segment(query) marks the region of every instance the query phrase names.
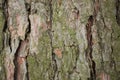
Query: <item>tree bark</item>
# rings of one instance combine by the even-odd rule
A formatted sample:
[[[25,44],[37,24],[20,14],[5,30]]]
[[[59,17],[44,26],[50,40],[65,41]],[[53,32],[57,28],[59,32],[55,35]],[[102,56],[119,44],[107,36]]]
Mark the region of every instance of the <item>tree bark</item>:
[[[0,32],[2,36],[0,42],[0,47],[1,51],[0,58],[0,80],[120,80],[120,57],[119,53],[120,43],[120,4],[120,0],[1,0],[0,19]]]

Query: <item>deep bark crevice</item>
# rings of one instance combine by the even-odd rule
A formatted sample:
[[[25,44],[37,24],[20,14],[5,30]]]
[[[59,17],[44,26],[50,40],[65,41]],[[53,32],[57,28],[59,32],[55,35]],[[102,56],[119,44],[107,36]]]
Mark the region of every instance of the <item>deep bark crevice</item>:
[[[29,80],[29,74],[27,70],[28,70],[28,66],[27,62],[28,52],[27,48],[28,46],[27,47],[28,41],[29,40],[23,40],[25,41],[20,40],[19,45],[15,54],[14,59],[15,71],[14,76],[14,80],[19,80],[23,79],[24,80],[24,76],[23,78],[24,75],[26,79]],[[24,68],[26,72],[22,72],[23,70]],[[25,54],[22,53],[23,51],[24,53]],[[22,75],[22,73],[23,73],[23,74]]]
[[[50,10],[49,15],[49,21],[45,21],[47,22],[48,32],[48,34],[50,39],[50,43],[52,56],[52,65],[51,65],[53,70],[53,74],[51,78],[49,79],[54,80],[55,80],[56,76],[56,74],[58,78],[58,74],[59,70],[58,72],[57,62],[55,58],[55,56],[53,44],[53,39],[52,30],[52,26],[53,22],[52,24],[53,20],[53,11],[52,4],[52,0],[49,0],[49,4],[48,2],[49,8],[49,12]]]
[[[91,29],[93,25],[93,21],[94,21],[93,15],[91,15],[88,20],[88,22],[86,26],[87,36],[88,46],[86,52],[86,57],[90,70],[90,78],[88,79],[92,80],[96,80],[96,69],[95,71],[96,67],[95,63],[92,57],[92,50],[93,52],[92,44],[93,46],[92,38],[92,34]]]
[[[120,0],[116,0],[116,20],[118,25],[120,26]]]
[[[27,59],[28,56],[26,56],[26,69],[27,67],[26,78],[28,80],[30,80],[29,71],[29,65]]]
[[[4,27],[3,28],[3,32],[6,32],[7,26],[8,28],[7,24],[8,14],[8,9],[7,11],[8,7],[8,1],[6,0],[2,0],[2,4],[3,14],[5,18]]]
[[[5,43],[7,42],[5,41],[5,34],[4,33],[6,33],[6,31],[8,26],[7,18],[8,19],[8,10],[7,9],[8,8],[8,1],[7,0],[2,0],[2,9],[3,9],[3,15],[5,20],[4,22],[3,28],[2,30],[4,33],[3,33],[3,46],[2,47],[3,50],[6,47],[6,44]],[[9,45],[10,45],[10,42],[9,42]],[[10,41],[10,40],[9,40]]]
[[[18,54],[20,47],[21,42],[20,40],[19,45],[16,51],[13,62],[14,62],[15,67],[14,70],[14,80],[17,80],[17,75],[19,75],[18,72],[18,61],[17,63]]]
[[[30,4],[27,4],[26,2],[25,6],[26,10],[28,15],[27,14],[28,22],[28,26],[26,30],[25,39],[26,40],[20,40],[19,45],[16,52],[14,57],[15,71],[14,76],[14,80],[20,80],[20,76],[24,74],[20,74],[20,70],[21,68],[20,67],[22,63],[19,62],[20,58],[21,60],[24,59],[25,61],[26,62],[22,64],[25,64],[26,68],[26,72],[25,77],[26,75],[25,79],[28,80],[29,80],[29,68],[28,70],[29,67],[27,59],[29,52],[29,48],[27,51],[28,46],[27,46],[29,42],[29,37],[31,30],[31,23],[29,17],[29,16],[31,12],[31,8]],[[24,51],[24,55],[26,51],[28,53],[26,55],[21,57],[21,54],[22,50],[26,50]],[[26,45],[25,49],[22,49],[22,45],[23,46]]]
[[[5,56],[5,60],[6,80],[23,80],[38,79],[45,80],[43,79],[50,80],[62,80],[66,79],[73,80],[73,79],[78,80],[95,80],[100,77],[101,80],[105,79],[110,80],[109,77],[112,78],[115,72],[115,76],[118,77],[120,72],[118,70],[118,64],[116,55],[118,55],[118,39],[120,36],[118,31],[116,27],[116,21],[119,27],[120,25],[120,0],[113,0],[109,2],[109,0],[101,1],[103,0],[91,0],[87,1],[71,0],[67,1],[63,0],[57,0],[59,1],[53,0],[17,0],[19,1],[13,0],[2,0],[2,8],[0,3],[0,9],[3,8],[3,12],[5,20],[4,21],[4,27],[2,28],[3,36],[3,46],[2,51]],[[60,48],[60,53],[62,57],[57,56],[59,55],[54,51],[58,48]],[[111,3],[115,2],[116,1],[115,5],[110,6]],[[113,9],[116,10],[116,16],[113,10],[108,9]],[[0,62],[0,73],[2,68]],[[39,54],[33,54],[37,52]],[[32,55],[32,58],[28,55]],[[12,30],[9,29],[12,27]]]
[[[28,15],[28,24],[29,22],[28,26],[28,30],[25,36],[25,39],[27,39],[29,42],[28,38],[29,40],[29,36],[31,31],[31,23],[29,18],[29,14]],[[29,54],[29,48],[28,50],[28,55],[26,57],[26,65],[27,71],[26,76],[27,80],[30,80],[29,77],[30,79],[29,74],[29,65],[27,59],[27,58]],[[29,13],[31,12],[27,12]]]

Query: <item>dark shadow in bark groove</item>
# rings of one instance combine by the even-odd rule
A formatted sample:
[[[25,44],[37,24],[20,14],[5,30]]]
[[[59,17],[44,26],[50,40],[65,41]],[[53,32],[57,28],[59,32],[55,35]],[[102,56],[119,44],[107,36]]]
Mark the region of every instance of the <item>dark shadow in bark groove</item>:
[[[26,56],[26,63],[27,73],[26,74],[27,80],[31,80],[28,78],[30,78],[29,75],[29,65],[27,59],[28,56]]]
[[[57,62],[55,58],[54,48],[53,45],[53,41],[52,28],[53,14],[53,10],[52,5],[53,7],[52,2],[52,0],[49,0],[49,4],[48,2],[50,12],[49,16],[50,20],[48,24],[47,24],[49,29],[48,30],[48,34],[50,39],[50,43],[52,56],[52,61],[51,65],[54,72],[51,78],[51,80],[55,80],[56,74],[58,78],[59,71],[58,72]],[[59,80],[60,79],[58,79],[58,80]]]
[[[96,65],[93,59],[92,54],[93,49],[92,46],[93,45],[92,38],[92,31],[91,30],[93,25],[94,19],[95,19],[93,15],[90,15],[88,19],[88,23],[86,25],[87,36],[88,46],[86,50],[86,57],[90,70],[90,76],[89,80],[96,80],[96,71],[95,68],[96,70]]]
[[[27,13],[28,13],[28,24],[29,22],[28,27],[26,32],[27,32],[25,35],[25,40],[28,38],[31,32],[31,22],[29,16],[31,13],[31,4],[30,3],[26,3],[25,5]],[[31,80],[28,78],[30,78],[29,75],[29,65],[27,60],[28,54],[26,57],[26,63],[27,73],[26,74],[27,80]],[[29,55],[29,52],[28,53]]]
[[[14,72],[14,80],[17,80],[18,70],[18,66],[16,65],[18,65],[17,61],[19,49],[20,49],[21,42],[20,40],[19,45],[16,51],[13,62],[14,62],[14,67],[15,65]]]
[[[118,25],[120,26],[120,0],[116,0],[116,20]]]
[[[2,4],[3,14],[5,18],[4,27],[3,28],[3,32],[6,32],[7,26],[8,28],[7,23],[8,13],[7,8],[8,10],[8,1],[6,0],[2,0]]]
[[[23,72],[22,71],[24,70],[28,70],[27,55],[28,56],[28,52],[26,52],[28,42],[28,40],[23,40],[25,41],[20,40],[19,45],[16,51],[14,58],[14,63],[15,67],[14,72],[14,80],[20,80],[24,79],[24,76],[25,74],[25,78],[28,80],[29,80],[29,75],[28,71],[26,72],[27,71]],[[26,53],[27,53],[26,55],[25,53]],[[21,55],[21,53],[22,53],[22,54]],[[21,78],[21,76],[22,76],[22,77]]]

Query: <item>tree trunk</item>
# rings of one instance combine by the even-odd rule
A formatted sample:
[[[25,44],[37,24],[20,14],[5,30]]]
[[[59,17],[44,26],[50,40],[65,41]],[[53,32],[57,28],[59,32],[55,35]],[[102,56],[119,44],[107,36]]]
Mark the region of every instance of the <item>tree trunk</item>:
[[[0,1],[1,5],[0,12],[0,34],[1,32],[0,41],[0,47],[1,51],[0,58],[0,80],[120,80],[120,57],[119,53],[120,43],[120,0],[3,0]]]

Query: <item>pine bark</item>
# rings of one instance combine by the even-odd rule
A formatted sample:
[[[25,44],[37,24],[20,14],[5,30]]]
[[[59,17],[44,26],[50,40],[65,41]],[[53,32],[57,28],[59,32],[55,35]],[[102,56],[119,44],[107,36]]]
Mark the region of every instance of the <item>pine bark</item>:
[[[120,57],[119,53],[120,43],[120,4],[120,0],[3,0],[0,1],[1,5],[0,12],[0,23],[1,21],[0,32],[2,37],[0,37],[0,47],[1,51],[0,58],[0,80],[120,80]]]

